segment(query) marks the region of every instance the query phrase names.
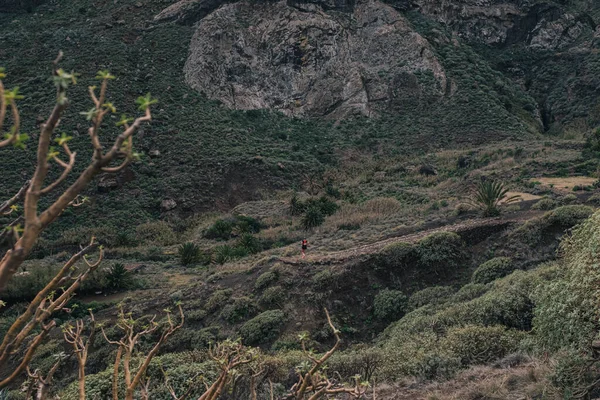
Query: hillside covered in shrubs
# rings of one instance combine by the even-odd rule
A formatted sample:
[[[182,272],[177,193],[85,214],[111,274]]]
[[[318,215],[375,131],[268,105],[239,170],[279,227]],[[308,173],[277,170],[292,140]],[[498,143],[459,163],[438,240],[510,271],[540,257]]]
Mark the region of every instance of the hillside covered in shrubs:
[[[594,2],[455,2],[391,1],[250,3],[239,1],[33,1],[0,4],[0,343],[0,399],[316,400],[321,399],[592,399],[600,396],[600,262],[600,119],[597,111],[598,7]]]

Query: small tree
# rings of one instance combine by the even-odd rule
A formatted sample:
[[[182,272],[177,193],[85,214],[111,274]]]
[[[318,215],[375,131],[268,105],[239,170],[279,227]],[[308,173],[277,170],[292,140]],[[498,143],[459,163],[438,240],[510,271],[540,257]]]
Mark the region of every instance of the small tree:
[[[337,350],[341,344],[340,331],[333,324],[326,308],[325,312],[329,326],[332,330],[336,341],[332,348],[320,357],[316,356],[313,351],[306,348],[307,335],[300,335],[300,339],[303,351],[309,361],[297,367],[298,380],[292,387],[286,399],[303,400],[314,400],[322,398],[328,398],[333,395],[346,394],[354,398],[362,398],[367,390],[369,383],[360,380],[360,376],[355,376],[353,385],[347,386],[331,377],[326,374],[325,363]]]
[[[74,169],[77,153],[70,150],[69,142],[72,138],[65,133],[53,138],[63,113],[69,104],[67,93],[68,87],[77,82],[75,72],[68,73],[58,67],[62,52],[54,62],[53,79],[57,92],[55,105],[48,119],[42,124],[38,142],[36,167],[32,179],[13,197],[0,205],[0,214],[12,213],[19,209],[18,202],[24,201],[23,227],[20,223],[11,224],[10,229],[14,244],[5,254],[0,261],[0,292],[5,288],[8,282],[31,252],[40,234],[68,207],[74,202],[95,176],[102,172],[115,173],[121,171],[139,155],[133,151],[133,135],[143,123],[151,120],[150,106],[156,102],[149,95],[138,98],[137,103],[145,115],[134,120],[123,116],[116,125],[124,128],[109,149],[105,150],[100,141],[100,130],[105,116],[116,112],[116,107],[106,99],[108,82],[115,78],[107,71],[100,71],[96,78],[101,82],[98,95],[95,86],[89,87],[89,94],[94,106],[84,114],[91,125],[88,130],[94,152],[90,163],[70,186],[59,194],[58,198],[44,210],[39,210],[40,199],[57,189],[67,178]],[[6,76],[3,69],[0,69],[0,132],[6,118],[7,108],[11,109],[13,126],[0,142],[0,148],[11,145],[23,149],[29,136],[20,132],[21,122],[16,102],[24,97],[18,94],[18,88],[5,90],[2,80]],[[55,181],[44,187],[51,163],[58,165],[63,171]],[[112,162],[120,158],[125,158],[119,166],[111,167]],[[65,155],[68,161],[62,160]]]
[[[504,204],[507,205],[519,201],[521,198],[517,195],[507,197],[509,189],[505,188],[504,183],[485,180],[487,181],[481,181],[477,186],[475,194],[472,203],[482,211],[484,217],[489,217],[498,216],[500,213],[500,204]]]
[[[14,196],[0,204],[0,215],[17,215],[22,202],[23,215],[18,217],[0,234],[0,241],[9,241],[9,248],[0,260],[0,294],[25,260],[30,254],[42,232],[62,214],[67,207],[83,205],[87,200],[79,195],[100,172],[117,173],[139,156],[133,150],[133,135],[143,123],[151,120],[150,106],[156,102],[149,95],[138,98],[137,102],[144,115],[134,120],[123,116],[117,124],[123,130],[106,150],[101,143],[100,132],[105,116],[116,112],[115,106],[106,99],[108,82],[115,78],[107,71],[99,71],[96,77],[100,82],[100,88],[88,87],[93,106],[85,115],[90,124],[88,132],[93,150],[92,160],[67,188],[58,192],[45,209],[40,209],[40,200],[57,190],[67,179],[74,169],[77,153],[70,150],[69,143],[72,138],[66,134],[55,135],[55,131],[69,103],[66,90],[77,81],[75,72],[69,73],[58,67],[62,52],[53,63],[52,76],[56,91],[56,101],[49,117],[41,126],[37,147],[37,156],[33,175]],[[0,342],[0,366],[8,366],[11,359],[15,365],[11,368],[3,368],[0,374],[0,389],[6,387],[26,370],[35,352],[56,324],[50,317],[64,307],[87,277],[96,270],[102,259],[103,251],[92,238],[89,244],[71,258],[39,293],[9,328]],[[20,131],[21,123],[17,102],[23,98],[16,88],[9,90],[4,87],[5,70],[0,68],[0,134],[9,111],[12,117],[12,127],[0,140],[0,149],[11,146],[22,150],[29,137]],[[63,170],[54,182],[46,183],[50,167],[55,164]],[[100,253],[97,262],[88,262],[87,255],[99,248]],[[110,166],[120,158],[124,160],[117,166]],[[86,263],[82,269],[76,265],[81,261]],[[0,300],[0,308],[4,305]]]
[[[119,372],[122,361],[124,371],[126,391],[125,394],[125,400],[133,400],[135,392],[138,387],[146,382],[146,372],[152,360],[157,354],[160,348],[170,336],[182,327],[185,319],[181,305],[177,305],[180,317],[180,321],[177,325],[172,318],[170,309],[165,310],[167,317],[167,323],[166,327],[161,334],[158,340],[146,356],[140,366],[135,369],[131,369],[131,362],[132,356],[141,338],[151,334],[158,330],[161,326],[155,321],[156,316],[151,317],[147,323],[133,319],[132,315],[124,313],[122,306],[120,306],[117,326],[123,333],[123,337],[119,340],[115,341],[109,339],[102,327],[102,333],[106,341],[118,347],[117,354],[114,365],[112,393],[113,391],[113,400],[118,400],[118,394]],[[80,389],[82,384],[80,374]]]

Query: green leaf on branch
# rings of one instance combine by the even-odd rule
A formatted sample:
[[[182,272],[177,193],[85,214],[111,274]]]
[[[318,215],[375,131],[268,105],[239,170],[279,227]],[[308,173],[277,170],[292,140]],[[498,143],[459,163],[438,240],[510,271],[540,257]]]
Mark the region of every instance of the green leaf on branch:
[[[116,107],[110,102],[108,102],[104,104],[101,106],[115,114],[116,110]]]
[[[153,104],[155,104],[159,101],[157,99],[153,99],[150,94],[149,92],[146,96],[141,96],[136,100],[136,104],[138,104],[140,110],[144,111],[148,108]]]
[[[86,112],[80,112],[80,114],[85,116],[86,118],[86,120],[90,121],[96,117],[97,112],[96,108],[93,108]]]
[[[110,80],[115,79],[115,75],[114,77],[108,70],[101,70],[100,72],[99,70],[96,76],[96,79],[103,80]]]
[[[55,142],[60,146],[64,145],[72,139],[72,136],[68,136],[65,132],[62,132],[60,137],[54,139]]]
[[[70,84],[76,85],[77,79],[78,74],[74,73],[75,72],[68,73],[62,69],[58,69],[53,77],[53,80],[56,87],[60,89],[67,89]]]
[[[123,115],[122,113],[121,118],[116,124],[116,126],[122,126],[130,123],[134,121],[134,119],[132,118],[128,118],[124,113]]]
[[[47,158],[48,161],[59,155],[59,153],[56,149],[55,147],[51,146],[49,149],[48,153]]]
[[[5,101],[10,102],[10,101],[19,100],[24,98],[24,96],[18,94],[19,90],[19,87],[16,87],[11,90],[6,90],[4,94]]]

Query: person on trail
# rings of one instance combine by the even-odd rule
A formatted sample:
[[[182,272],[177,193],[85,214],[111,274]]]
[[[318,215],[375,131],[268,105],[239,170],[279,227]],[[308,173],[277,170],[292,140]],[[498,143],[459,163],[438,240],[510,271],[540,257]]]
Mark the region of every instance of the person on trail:
[[[308,246],[308,241],[307,239],[303,239],[301,245],[302,259],[304,259],[306,255],[305,252],[307,250]]]

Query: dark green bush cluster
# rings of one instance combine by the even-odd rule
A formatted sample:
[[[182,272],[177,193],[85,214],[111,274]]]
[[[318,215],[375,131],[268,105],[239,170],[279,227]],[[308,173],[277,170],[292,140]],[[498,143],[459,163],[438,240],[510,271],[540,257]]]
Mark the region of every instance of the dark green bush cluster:
[[[254,287],[256,290],[260,290],[266,288],[279,279],[279,273],[277,270],[273,269],[262,274],[257,278],[255,282]]]
[[[261,296],[259,300],[260,305],[265,308],[281,308],[286,298],[286,292],[283,287],[279,286],[273,286],[266,289]]]
[[[248,321],[240,328],[239,332],[245,344],[250,345],[255,345],[267,342],[276,338],[286,321],[286,314],[281,310],[269,310],[260,314]]]
[[[587,347],[598,335],[598,321],[600,317],[600,312],[597,306],[597,300],[600,296],[600,289],[597,284],[600,279],[600,254],[598,250],[598,228],[600,224],[600,212],[596,212],[586,222],[574,229],[572,236],[563,242],[562,249],[564,256],[564,274],[557,279],[538,288],[535,297],[536,304],[534,325],[536,332],[536,339],[540,348],[550,351],[557,351],[565,348],[579,350]]]
[[[204,237],[209,239],[228,240],[235,236],[239,236],[245,234],[249,234],[258,233],[262,227],[261,223],[252,217],[239,215],[232,217],[218,220],[204,232]]]
[[[332,290],[336,288],[340,279],[343,274],[334,272],[329,269],[325,269],[315,274],[312,278],[312,286],[317,290],[323,291],[328,290]]]
[[[416,264],[417,256],[414,246],[409,243],[401,242],[387,245],[377,257],[375,263],[377,269],[400,271]]]
[[[480,265],[474,272],[472,278],[472,282],[475,283],[486,284],[513,272],[516,268],[511,259],[507,257],[496,257]]]
[[[230,298],[233,293],[233,289],[221,289],[213,292],[207,301],[205,306],[207,311],[213,312],[221,308],[228,302]]]
[[[432,286],[434,287],[429,287],[414,293],[410,297],[408,301],[408,309],[411,310],[416,309],[429,304],[440,304],[445,302],[455,291],[452,287],[446,286]]]
[[[19,273],[10,280],[8,285],[2,293],[2,300],[8,303],[27,301],[32,300],[42,288],[51,281],[60,268],[60,264],[52,262],[52,265],[48,265],[43,261],[38,265],[27,264]],[[135,285],[143,283],[141,282],[135,282],[124,269],[123,264],[118,264],[110,267],[98,269],[82,282],[80,288],[77,292],[80,294],[84,294],[111,290],[131,288]]]
[[[382,251],[375,259],[375,268],[381,270],[400,272],[409,268],[419,267],[422,272],[439,274],[449,270],[457,268],[465,258],[464,243],[462,239],[458,234],[451,232],[438,232],[430,235],[424,238],[416,244],[405,243],[401,242],[392,244],[385,247]]]
[[[460,359],[463,366],[478,364],[484,364],[499,359],[516,350],[518,345],[524,334],[513,330],[508,330],[503,326],[487,326],[467,325],[463,327],[450,328],[443,342],[442,346],[448,349],[452,354]]]
[[[325,196],[322,196],[318,198],[311,198],[303,202],[304,201],[299,200],[296,194],[290,199],[290,213],[293,215],[302,215],[301,222],[302,227],[307,230],[321,225],[324,221],[326,216],[332,215],[337,211],[339,207],[336,203]]]
[[[588,206],[580,205],[566,205],[548,212],[541,217],[529,221],[522,226],[511,232],[508,237],[510,246],[514,248],[529,247],[533,247],[542,242],[549,232],[551,234],[553,229],[565,230],[574,226],[586,220],[593,212],[593,208]]]
[[[372,347],[358,347],[360,348],[335,353],[329,361],[329,366],[330,370],[335,371],[346,381],[351,382],[354,376],[359,376],[366,381],[370,381],[374,376],[378,376],[383,366],[384,355],[381,349]]]
[[[548,213],[545,217],[550,225],[557,225],[561,227],[568,228],[580,223],[587,219],[594,211],[594,209],[588,206],[580,205],[570,205],[558,208]]]
[[[461,237],[457,234],[452,232],[439,232],[428,236],[420,241],[417,246],[417,252],[419,259],[419,266],[433,272],[438,273],[448,269],[453,269],[459,266],[460,262],[464,259],[465,255],[464,250],[464,244]]]
[[[232,304],[225,305],[220,313],[220,317],[232,324],[234,324],[246,320],[255,314],[257,309],[253,301],[249,298],[244,296],[244,297],[235,298]]]
[[[192,242],[188,242],[178,247],[178,253],[180,260],[181,265],[186,266],[204,262],[208,261],[199,247],[199,246]]]
[[[375,297],[373,305],[375,317],[385,321],[391,321],[399,319],[403,315],[407,308],[408,299],[404,294],[404,293],[398,290],[382,289]]]
[[[130,272],[125,268],[124,264],[119,263],[115,263],[106,274],[106,280],[108,288],[114,290],[130,288],[132,286],[133,280]]]
[[[554,200],[550,198],[543,198],[533,205],[531,208],[535,210],[551,210],[557,207],[558,203]]]
[[[141,224],[136,227],[136,241],[149,245],[168,246],[177,243],[177,236],[176,234],[168,223],[164,221],[152,221]]]
[[[459,289],[449,300],[454,303],[469,301],[481,296],[489,289],[487,285],[475,283],[468,283]]]

